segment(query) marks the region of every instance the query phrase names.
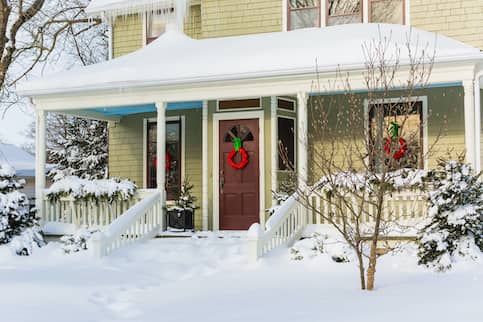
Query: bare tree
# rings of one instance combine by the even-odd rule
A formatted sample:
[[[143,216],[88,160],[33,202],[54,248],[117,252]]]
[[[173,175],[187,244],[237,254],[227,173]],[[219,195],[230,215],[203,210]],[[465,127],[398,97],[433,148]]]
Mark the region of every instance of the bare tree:
[[[344,94],[338,95],[322,95],[313,97],[309,102],[309,157],[312,161],[312,177],[323,178],[307,189],[299,187],[297,193],[302,203],[338,231],[357,254],[361,289],[373,290],[378,255],[377,247],[381,234],[386,233],[395,220],[386,217],[390,211],[385,202],[391,193],[399,189],[415,188],[424,189],[424,183],[420,180],[425,159],[431,154],[441,132],[424,148],[422,131],[426,121],[423,117],[422,105],[418,98],[420,91],[427,86],[434,61],[434,51],[428,50],[429,46],[414,49],[409,34],[406,48],[395,48],[390,36],[384,37],[380,34],[378,39],[364,45],[362,49],[366,60],[363,76],[365,89],[362,93],[351,90],[351,75],[339,71],[337,80],[323,87],[318,79],[314,84],[314,92],[322,92],[336,88]],[[312,201],[314,195],[330,205],[328,210],[316,207]],[[409,58],[403,66],[400,59],[402,50]]]
[[[77,61],[84,65],[101,60],[106,58],[107,41],[105,35],[105,28],[99,19],[88,19],[84,11],[90,0],[54,0],[50,1],[40,0],[1,0],[0,5],[0,95],[1,109],[5,112],[9,107],[18,102],[18,98],[15,94],[15,84],[26,77],[32,72],[36,70],[41,73],[49,60],[57,61],[64,54],[75,56]]]

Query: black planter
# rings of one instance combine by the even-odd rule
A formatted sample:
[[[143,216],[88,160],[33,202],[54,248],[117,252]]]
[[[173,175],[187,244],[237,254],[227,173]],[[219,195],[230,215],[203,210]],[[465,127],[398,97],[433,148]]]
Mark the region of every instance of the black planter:
[[[194,231],[194,209],[188,208],[176,208],[167,210],[167,222],[168,228],[179,229],[183,229],[183,231],[190,230]]]

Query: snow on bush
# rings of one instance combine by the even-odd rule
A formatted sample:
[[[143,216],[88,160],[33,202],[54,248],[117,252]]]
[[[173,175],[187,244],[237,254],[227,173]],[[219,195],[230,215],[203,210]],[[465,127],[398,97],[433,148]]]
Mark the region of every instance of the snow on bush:
[[[329,256],[333,261],[341,263],[342,262],[351,262],[354,258],[354,252],[347,243],[336,238],[326,235],[322,235],[316,232],[311,235],[311,237],[302,239],[296,242],[289,250],[290,259],[295,260],[299,260],[310,259],[325,254]]]
[[[26,255],[30,255],[34,246],[43,246],[42,236],[38,232],[38,226],[37,219],[34,212],[30,208],[27,196],[19,190],[22,189],[25,182],[24,180],[17,180],[15,171],[11,166],[4,164],[0,164],[0,245],[12,242],[11,246],[17,254]]]
[[[387,185],[390,185],[394,190],[407,189],[418,189],[423,187],[427,180],[428,171],[419,169],[414,169],[405,168],[386,173],[384,178],[382,174],[372,173],[340,172],[330,177],[323,177],[318,183],[313,186],[313,190],[322,190],[329,194],[331,190],[343,188],[352,191],[364,191],[373,192],[376,184],[383,182]]]
[[[62,248],[66,254],[68,254],[77,252],[88,249],[88,242],[94,233],[98,232],[100,230],[94,229],[81,228],[72,235],[66,235],[62,237],[61,236]]]
[[[78,177],[72,176],[57,181],[46,191],[46,195],[51,201],[55,201],[62,197],[72,197],[77,200],[84,200],[107,201],[111,202],[115,200],[127,200],[133,197],[138,187],[132,182],[126,179],[122,180],[117,178],[111,179],[104,179],[94,180],[82,179]]]
[[[435,189],[429,193],[430,210],[429,208],[430,223],[421,230],[418,237],[419,243],[419,264],[436,269],[438,271],[444,271],[450,269],[454,263],[464,259],[476,259],[482,255],[483,249],[483,183],[478,175],[474,175],[470,166],[459,161],[440,161],[439,165],[442,170],[432,174]]]

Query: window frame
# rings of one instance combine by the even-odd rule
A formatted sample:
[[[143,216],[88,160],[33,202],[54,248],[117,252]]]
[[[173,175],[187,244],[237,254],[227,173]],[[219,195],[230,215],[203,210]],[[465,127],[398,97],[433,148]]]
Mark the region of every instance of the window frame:
[[[372,3],[375,2],[379,2],[390,1],[392,0],[362,0],[364,1],[368,1],[368,23],[372,23]],[[408,0],[401,0],[402,2],[402,24],[400,25],[406,25],[406,1]],[[378,23],[382,23],[380,22],[375,22]]]
[[[346,14],[331,16],[329,14],[329,0],[325,0],[326,2],[325,19],[325,23],[327,27],[331,26],[335,26],[333,25],[329,25],[329,18],[334,17],[339,17],[358,16],[355,14]],[[370,1],[368,0],[360,0],[360,12],[359,14],[360,18],[360,22],[358,23],[364,23],[364,1]]]
[[[319,3],[317,7],[297,8],[291,8],[290,4],[290,0],[287,0],[286,3],[287,13],[286,18],[287,16],[287,31],[290,31],[300,29],[306,29],[304,28],[291,29],[291,13],[292,11],[296,11],[311,10],[318,9],[318,24],[316,27],[320,28],[321,26],[322,17],[321,10],[321,2],[324,0],[315,0]]]
[[[421,117],[422,127],[421,125],[422,145],[422,165],[425,170],[429,169],[429,158],[428,153],[429,149],[428,122],[428,96],[413,96],[409,98],[410,102],[422,102],[421,114],[422,113]],[[369,100],[365,98],[364,103],[364,123],[365,139],[370,141],[371,137],[370,126],[369,104]],[[377,99],[372,102],[371,101],[371,105],[380,104],[388,104],[403,103],[408,101],[407,97],[392,97],[390,98]],[[367,156],[366,161],[366,165],[371,163],[370,156]]]
[[[278,148],[278,144],[280,140],[279,121],[280,118],[293,120],[294,124],[293,142],[294,150],[294,158],[293,162],[294,170],[295,172],[297,168],[297,136],[297,121],[296,117],[289,116],[285,115],[280,115],[280,114],[276,116],[277,120],[277,171],[282,172],[288,172],[291,170],[287,169],[280,169],[280,152]]]
[[[260,97],[245,97],[243,98],[220,99],[216,99],[216,112],[228,112],[241,111],[258,110],[262,109],[262,98]],[[220,101],[244,101],[247,100],[258,100],[258,106],[256,107],[244,107],[224,108],[220,109]]]

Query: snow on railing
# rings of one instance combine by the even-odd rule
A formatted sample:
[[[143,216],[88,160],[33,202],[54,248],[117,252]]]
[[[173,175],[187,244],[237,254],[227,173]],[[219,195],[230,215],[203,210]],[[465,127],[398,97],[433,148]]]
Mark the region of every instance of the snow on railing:
[[[392,193],[385,198],[383,206],[383,214],[382,219],[386,221],[398,221],[396,222],[426,217],[428,209],[425,194],[417,190],[400,190]],[[321,193],[317,192],[308,197],[308,212],[309,220],[313,220],[314,224],[328,224],[329,222],[325,218],[331,218],[335,223],[342,223],[342,211],[336,208],[333,202],[330,202],[328,198],[322,198]],[[364,215],[360,222],[370,222],[374,220],[376,214],[376,210],[372,203],[366,202],[364,205],[364,209],[360,209],[360,203],[356,197],[348,193],[347,198],[351,198],[351,206],[353,210],[358,210]],[[350,213],[348,209],[344,214]]]
[[[256,260],[272,250],[282,245],[290,246],[301,237],[301,235],[307,224],[307,209],[297,201],[296,195],[292,195],[277,208],[266,224],[266,229],[264,232],[261,226],[257,223],[252,224],[248,231],[247,237],[249,244],[249,255],[252,260]]]
[[[147,190],[138,190],[136,194],[133,198],[126,200],[114,200],[110,201],[106,200],[80,200],[70,196],[66,197],[62,197],[57,200],[53,201],[46,197],[44,199],[44,207],[45,211],[41,219],[44,224],[52,222],[68,224],[72,224],[79,228],[82,226],[93,227],[107,226],[134,205],[153,191]]]
[[[94,234],[90,241],[89,246],[96,257],[101,257],[109,255],[113,251],[120,248],[134,243],[152,238],[158,233],[162,223],[163,209],[161,199],[161,193],[158,191],[149,195],[133,206],[115,220],[103,231]]]

